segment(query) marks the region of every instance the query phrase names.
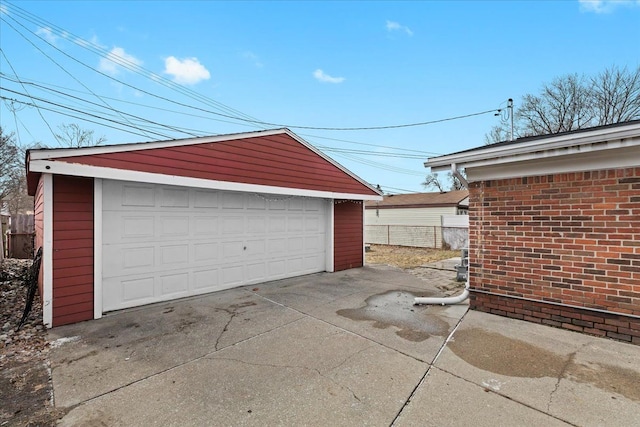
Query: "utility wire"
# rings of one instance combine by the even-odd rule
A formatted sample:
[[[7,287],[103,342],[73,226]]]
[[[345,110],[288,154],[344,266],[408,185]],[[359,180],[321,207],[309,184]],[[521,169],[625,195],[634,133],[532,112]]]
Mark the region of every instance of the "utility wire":
[[[330,127],[308,126],[276,123],[218,113],[193,106],[191,106],[167,99],[127,84],[87,65],[59,49],[54,45],[43,39],[38,37],[46,43],[77,62],[104,76],[134,89],[158,98],[190,108],[196,109],[228,118],[258,125],[287,128],[313,130],[334,131],[355,131],[393,129],[422,126],[471,117],[496,112],[492,109],[474,113],[428,121],[404,124],[377,126],[345,127]],[[117,64],[131,66],[136,70],[144,69],[138,65],[132,63],[128,60],[107,51],[106,57],[117,59]],[[91,42],[75,37],[83,41],[79,45],[84,47]],[[155,81],[158,78],[167,80],[162,77],[152,73]],[[32,15],[22,9],[18,8],[27,14]],[[99,48],[102,52],[106,52],[103,49]],[[14,30],[16,29],[10,25]]]
[[[352,144],[372,147],[384,149],[388,149],[410,153],[414,153],[419,156],[424,157],[431,155],[439,155],[443,153],[395,147],[386,145],[374,144],[310,134],[301,133],[298,135],[302,136]],[[236,123],[195,114],[149,105],[110,97],[103,95],[99,95],[103,98],[122,103],[155,110],[169,112],[173,114],[178,114],[202,119],[219,121],[229,123]],[[36,81],[31,81],[21,80],[21,84],[32,85],[43,90],[65,95],[69,92],[75,92],[83,94],[84,92],[62,86],[54,85],[45,86]],[[196,129],[180,127],[174,127],[186,133],[190,131],[195,132],[203,132]],[[10,76],[0,72],[0,76],[12,81],[19,82]],[[65,91],[60,91],[53,89],[55,87]],[[77,97],[77,99],[83,100],[83,98]]]
[[[136,132],[129,130],[116,127],[107,123],[100,122],[71,114],[66,112],[62,112],[52,108],[39,105],[37,105],[34,103],[22,101],[16,99],[10,98],[0,95],[0,99],[7,101],[15,102],[23,104],[30,107],[33,107],[52,112],[61,115],[92,123],[117,130],[136,135],[143,137],[149,137],[145,134]]]
[[[104,49],[100,46],[84,39],[17,6],[13,5],[11,6],[17,10],[13,11],[29,22],[47,28],[55,34],[64,39],[70,41],[78,46],[109,60],[122,67],[182,94],[192,99],[200,101],[206,105],[212,106],[236,116],[226,115],[228,117],[240,120],[244,117],[250,121],[256,121],[256,119],[248,115],[176,83],[146,69],[138,64]],[[94,71],[122,84],[124,84],[124,82],[103,73],[83,63],[75,58],[71,57],[46,40],[32,32],[30,32],[55,49]],[[147,92],[127,84],[131,88],[142,91],[143,93]],[[207,111],[212,114],[220,114],[215,112]],[[167,100],[171,103],[176,101]]]
[[[59,141],[56,135],[47,121],[44,117],[41,111],[36,107],[38,113],[52,134],[55,140],[59,142]],[[0,48],[0,52],[5,59],[5,60],[15,75],[17,75],[17,74],[14,68],[5,53],[3,49]],[[25,86],[23,86],[23,88],[27,94],[28,97],[31,98],[31,96]]]

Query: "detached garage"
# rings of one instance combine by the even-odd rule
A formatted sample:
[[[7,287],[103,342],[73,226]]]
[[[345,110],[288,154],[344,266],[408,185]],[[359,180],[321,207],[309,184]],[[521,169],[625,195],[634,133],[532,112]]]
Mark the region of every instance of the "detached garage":
[[[43,248],[40,279],[44,324],[50,327],[101,317],[105,312],[305,274],[360,267],[364,264],[363,231],[364,201],[383,199],[376,190],[287,129],[281,129],[211,137],[73,149],[38,149],[27,152],[27,176],[30,194],[35,196],[36,246]]]

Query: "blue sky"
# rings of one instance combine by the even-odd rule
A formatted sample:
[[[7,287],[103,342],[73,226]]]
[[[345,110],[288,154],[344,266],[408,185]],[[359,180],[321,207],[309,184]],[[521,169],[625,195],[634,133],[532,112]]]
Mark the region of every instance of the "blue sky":
[[[14,132],[23,146],[35,143],[58,146],[53,134],[63,124],[76,123],[112,144],[241,132],[286,126],[367,181],[389,192],[425,191],[421,184],[428,171],[422,164],[429,157],[483,145],[485,134],[501,120],[492,111],[506,106],[506,100],[513,97],[516,108],[523,94],[539,92],[541,85],[568,73],[594,75],[612,66],[635,68],[640,62],[640,1],[495,1],[356,2],[60,1],[0,1],[0,97],[0,124],[5,132]],[[300,128],[370,128],[430,122],[467,115],[472,117],[416,126],[363,130],[329,130]]]

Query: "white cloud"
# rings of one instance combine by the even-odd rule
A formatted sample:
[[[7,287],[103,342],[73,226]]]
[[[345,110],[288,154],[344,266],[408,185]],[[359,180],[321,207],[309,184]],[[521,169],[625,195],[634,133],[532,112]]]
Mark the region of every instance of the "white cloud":
[[[343,77],[334,77],[327,74],[322,70],[318,69],[313,72],[313,76],[319,81],[321,82],[332,83],[336,84],[344,82],[346,79]]]
[[[171,75],[176,83],[183,84],[196,84],[203,80],[208,80],[210,77],[210,73],[195,57],[187,58],[181,60],[174,57],[173,55],[165,59],[165,73]]]
[[[36,32],[37,35],[41,35],[42,36],[50,43],[54,45],[55,45],[59,37],[57,35],[53,34],[50,28],[48,27],[40,27]]]
[[[405,32],[408,36],[413,36],[413,31],[409,28],[406,26],[402,25],[397,22],[387,20],[386,23],[386,28],[388,32],[392,32],[397,31]]]
[[[611,13],[617,8],[622,6],[627,7],[640,6],[640,0],[578,0],[579,2],[581,12],[606,13]]]
[[[1,4],[0,5],[0,14],[9,15],[9,12],[5,5]]]
[[[141,66],[143,62],[132,55],[126,53],[123,48],[118,47],[114,47],[106,56],[100,59],[99,70],[112,75],[117,75],[123,66],[129,67],[134,66]]]
[[[242,57],[249,61],[251,61],[257,68],[261,68],[263,67],[263,63],[262,63],[257,55],[250,51],[247,51],[242,54]]]

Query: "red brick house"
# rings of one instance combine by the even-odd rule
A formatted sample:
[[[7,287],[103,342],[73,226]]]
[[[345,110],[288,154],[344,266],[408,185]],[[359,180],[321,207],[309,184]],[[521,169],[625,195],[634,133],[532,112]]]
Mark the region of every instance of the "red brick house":
[[[471,309],[613,338],[640,344],[640,120],[559,134],[518,139],[430,159],[424,164],[434,171],[466,170],[470,195],[470,279]]]
[[[29,193],[35,196],[36,247],[43,247],[40,281],[44,324],[50,327],[101,317],[104,312],[310,273],[342,270],[364,265],[364,201],[383,199],[375,189],[287,129],[178,140],[72,149],[40,149],[28,151],[26,161]]]

